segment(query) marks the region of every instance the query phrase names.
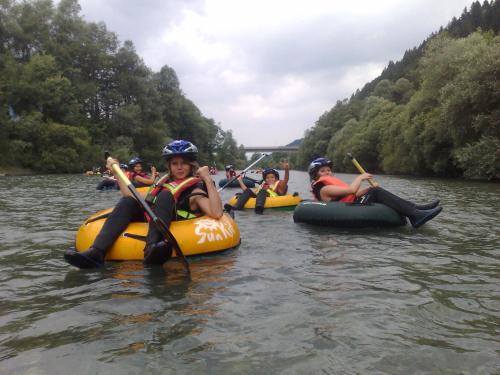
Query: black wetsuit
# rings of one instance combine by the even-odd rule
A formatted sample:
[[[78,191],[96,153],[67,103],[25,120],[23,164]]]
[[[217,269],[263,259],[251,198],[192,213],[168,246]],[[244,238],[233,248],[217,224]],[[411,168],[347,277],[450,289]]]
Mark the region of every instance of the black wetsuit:
[[[144,215],[144,211],[138,201],[129,195],[121,198],[116,205],[97,236],[92,247],[105,251],[110,248],[118,237],[127,227],[132,222],[143,222],[147,221]],[[176,218],[176,210],[181,209],[186,211],[190,211],[188,195],[196,188],[200,188],[206,192],[205,184],[198,184],[184,191],[179,198],[179,203],[177,206],[170,190],[164,189],[157,195],[155,203],[152,208],[153,212],[168,226],[170,226],[171,221]],[[156,225],[150,225],[146,239],[147,244],[157,243],[163,239],[161,232],[157,229]]]

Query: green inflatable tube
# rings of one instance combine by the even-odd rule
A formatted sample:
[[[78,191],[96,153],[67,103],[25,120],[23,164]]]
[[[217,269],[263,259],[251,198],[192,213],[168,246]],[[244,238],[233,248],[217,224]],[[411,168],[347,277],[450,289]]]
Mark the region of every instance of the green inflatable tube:
[[[294,221],[300,223],[306,223],[316,225],[347,228],[382,227],[392,227],[401,226],[406,224],[406,219],[391,208],[385,205],[377,203],[367,205],[363,204],[336,202],[303,201],[296,206],[293,216]]]

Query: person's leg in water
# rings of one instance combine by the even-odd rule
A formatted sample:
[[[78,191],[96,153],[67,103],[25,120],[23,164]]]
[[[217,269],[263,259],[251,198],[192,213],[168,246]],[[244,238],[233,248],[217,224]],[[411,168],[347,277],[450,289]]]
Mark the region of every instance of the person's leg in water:
[[[259,191],[256,198],[255,213],[259,214],[263,214],[265,203],[265,202],[267,198],[267,191],[263,189]]]
[[[381,203],[390,207],[400,214],[407,217],[414,228],[418,228],[419,227],[436,216],[442,211],[442,207],[436,207],[429,209],[419,209],[414,203],[399,197],[380,187],[376,187],[371,189],[357,200],[360,203],[366,204],[375,203]]]
[[[64,257],[68,263],[80,268],[91,268],[102,267],[104,264],[104,260],[107,250],[111,248],[114,242],[132,221],[145,221],[143,211],[138,202],[132,196],[128,196],[120,199],[105,222],[101,230],[95,239],[93,244],[88,250],[81,252],[71,249],[65,252]]]
[[[172,257],[172,244],[165,241],[162,233],[158,229],[154,223],[150,222],[148,233],[146,239],[146,246],[144,250],[144,264],[162,264]],[[172,220],[175,214],[175,202],[173,196],[169,190],[163,190],[156,198],[155,204],[152,211],[169,227]]]

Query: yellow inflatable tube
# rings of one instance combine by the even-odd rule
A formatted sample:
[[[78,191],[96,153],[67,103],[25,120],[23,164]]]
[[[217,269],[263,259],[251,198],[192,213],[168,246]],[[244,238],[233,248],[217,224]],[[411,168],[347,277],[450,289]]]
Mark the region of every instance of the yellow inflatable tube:
[[[170,230],[178,242],[185,256],[202,255],[227,250],[240,246],[240,234],[238,226],[229,215],[225,214],[218,220],[204,216],[195,219],[171,222]],[[148,222],[132,222],[116,241],[106,255],[106,260],[143,260],[145,243],[144,239],[148,231]],[[75,246],[78,251],[85,251],[90,247],[106,220],[106,215],[113,209],[109,209],[100,211],[93,215],[81,225],[76,235],[76,242]]]
[[[288,208],[292,209],[299,204],[302,200],[301,196],[288,194],[288,195],[273,197],[267,197],[265,203],[264,208],[279,208],[284,209]],[[249,198],[249,199],[244,206],[245,209],[254,209],[256,202],[256,198]],[[237,203],[237,196],[233,196],[228,203],[233,206]]]

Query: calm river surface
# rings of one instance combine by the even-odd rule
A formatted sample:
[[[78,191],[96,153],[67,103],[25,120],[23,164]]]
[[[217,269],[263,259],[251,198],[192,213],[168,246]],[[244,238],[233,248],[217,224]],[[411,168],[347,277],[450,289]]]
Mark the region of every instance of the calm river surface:
[[[417,231],[409,227],[380,230],[339,230],[294,224],[291,212],[266,212],[262,217],[250,212],[237,212],[236,217],[243,240],[238,250],[217,255],[191,259],[192,281],[185,280],[181,265],[173,261],[162,268],[144,268],[140,262],[108,262],[103,270],[82,272],[64,263],[62,253],[72,245],[77,228],[87,216],[118,201],[119,193],[94,191],[99,177],[67,176],[0,177],[0,374],[390,374],[499,374],[500,370],[500,185],[449,180],[378,177],[377,181],[393,192],[421,203],[440,197],[445,211]],[[290,189],[309,199],[306,173],[292,172]],[[225,202],[236,190],[228,189],[222,193]],[[353,175],[340,175],[351,182]]]

